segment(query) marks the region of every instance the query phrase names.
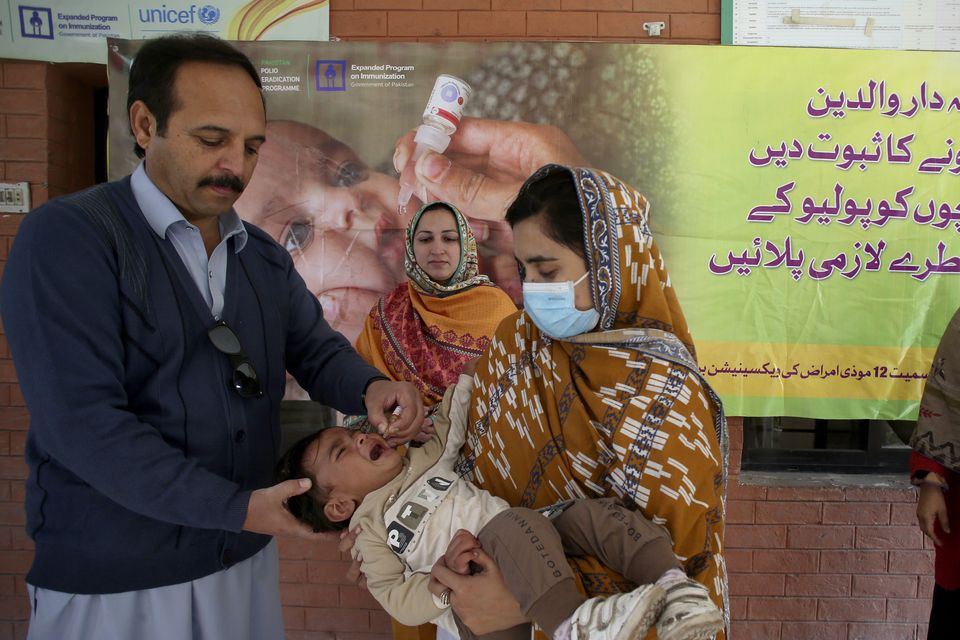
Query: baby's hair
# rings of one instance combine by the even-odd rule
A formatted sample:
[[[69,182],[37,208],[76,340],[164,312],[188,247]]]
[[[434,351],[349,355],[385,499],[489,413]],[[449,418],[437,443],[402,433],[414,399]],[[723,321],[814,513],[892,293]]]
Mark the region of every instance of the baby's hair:
[[[347,528],[349,520],[333,522],[324,514],[324,506],[329,498],[330,488],[320,486],[316,478],[307,472],[303,463],[307,447],[323,433],[321,429],[295,442],[279,460],[276,471],[276,481],[280,482],[292,479],[309,478],[312,483],[311,490],[287,499],[286,508],[296,518],[312,527],[314,532],[326,532],[343,530]]]

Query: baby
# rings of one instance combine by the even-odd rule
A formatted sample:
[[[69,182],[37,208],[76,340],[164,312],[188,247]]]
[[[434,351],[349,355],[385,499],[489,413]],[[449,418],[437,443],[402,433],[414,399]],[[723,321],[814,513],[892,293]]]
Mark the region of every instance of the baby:
[[[420,448],[409,448],[404,456],[387,444],[383,436],[330,427],[299,441],[285,454],[280,464],[280,479],[310,477],[314,488],[287,501],[290,512],[319,531],[360,527],[353,553],[361,558],[368,589],[388,613],[403,624],[415,626],[431,621],[463,638],[476,638],[448,609],[450,592],[429,575],[439,555],[449,568],[463,574],[470,573],[470,559],[481,546],[495,561],[523,613],[554,638],[604,640],[643,638],[655,622],[659,640],[706,640],[723,628],[723,616],[702,585],[688,578],[681,570],[665,530],[610,499],[582,499],[556,505],[542,512],[512,507],[456,474],[454,467],[463,442],[472,378],[462,374],[457,384],[449,388],[434,418],[435,435]],[[564,555],[593,555],[640,587],[629,592],[587,599],[578,590]]]

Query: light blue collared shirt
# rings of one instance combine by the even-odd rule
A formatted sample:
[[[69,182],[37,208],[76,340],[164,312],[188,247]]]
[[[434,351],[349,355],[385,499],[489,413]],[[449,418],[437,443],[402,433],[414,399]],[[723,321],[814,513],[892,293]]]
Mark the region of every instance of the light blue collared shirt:
[[[162,239],[170,240],[205,300],[215,320],[219,320],[223,310],[227,263],[228,239],[235,236],[235,252],[240,253],[247,241],[247,232],[236,212],[232,209],[219,217],[221,241],[208,258],[199,228],[187,221],[171,200],[164,195],[149,178],[142,162],[131,176],[131,186],[136,200],[152,230]]]

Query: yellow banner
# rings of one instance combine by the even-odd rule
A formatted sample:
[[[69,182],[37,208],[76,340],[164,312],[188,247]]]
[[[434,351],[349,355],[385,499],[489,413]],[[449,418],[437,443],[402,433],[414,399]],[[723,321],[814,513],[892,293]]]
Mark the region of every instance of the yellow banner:
[[[916,400],[920,395],[935,349],[915,349],[841,345],[736,343],[700,341],[697,348],[702,371],[711,385],[722,397],[771,395],[784,398],[836,398],[840,396],[851,399],[883,401],[894,400]],[[727,358],[732,352],[740,357],[732,362]],[[900,363],[891,367],[890,362]]]

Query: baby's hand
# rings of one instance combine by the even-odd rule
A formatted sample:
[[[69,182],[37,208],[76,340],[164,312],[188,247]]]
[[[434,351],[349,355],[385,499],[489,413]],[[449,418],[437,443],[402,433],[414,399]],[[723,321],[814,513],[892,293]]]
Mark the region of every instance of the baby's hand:
[[[363,559],[359,552],[354,553],[354,545],[359,534],[362,529],[358,526],[351,530],[345,530],[341,532],[338,547],[339,552],[343,554],[348,554],[352,557],[352,562],[346,573],[346,578],[348,582],[357,586],[363,589],[367,588],[366,576],[362,572],[362,565]]]
[[[462,367],[461,373],[464,375],[473,376],[475,373],[477,362],[479,359],[479,357],[468,360],[464,363]]]
[[[423,443],[430,441],[436,434],[432,418],[425,418],[423,422],[420,430],[414,438],[414,440]]]
[[[477,550],[481,548],[479,540],[470,532],[464,529],[460,529],[454,535],[444,555],[445,564],[451,570],[462,575],[470,575],[471,571],[470,562],[478,556]]]

